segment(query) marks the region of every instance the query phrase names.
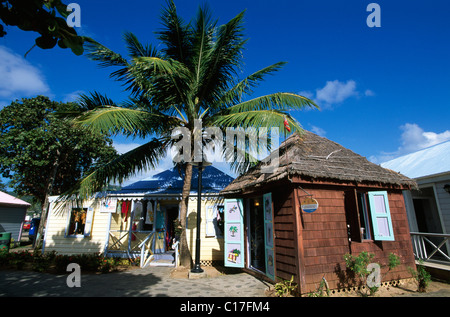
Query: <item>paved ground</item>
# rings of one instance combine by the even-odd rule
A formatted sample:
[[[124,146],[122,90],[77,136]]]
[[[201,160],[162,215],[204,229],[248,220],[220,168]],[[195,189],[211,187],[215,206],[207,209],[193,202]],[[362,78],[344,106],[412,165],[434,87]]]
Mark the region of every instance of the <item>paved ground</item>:
[[[268,284],[257,279],[246,273],[229,274],[208,278],[197,279],[177,278],[170,277],[170,272],[174,268],[164,267],[151,267],[143,269],[135,269],[122,272],[117,272],[105,274],[81,274],[80,283],[82,287],[67,287],[67,281],[68,275],[58,275],[25,271],[0,271],[0,297],[54,297],[58,296],[67,297],[197,297],[263,297]]]

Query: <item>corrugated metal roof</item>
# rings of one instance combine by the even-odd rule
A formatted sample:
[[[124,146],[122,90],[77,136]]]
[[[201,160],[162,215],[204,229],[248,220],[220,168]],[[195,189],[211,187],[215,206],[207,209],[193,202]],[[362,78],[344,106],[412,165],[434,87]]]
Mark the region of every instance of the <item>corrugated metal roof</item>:
[[[418,178],[433,175],[445,173],[450,171],[450,141],[447,141],[406,155],[405,155],[381,164],[382,167],[387,168],[400,173],[411,178]]]
[[[30,204],[22,200],[8,194],[0,191],[0,204],[14,205],[21,206],[30,206]]]

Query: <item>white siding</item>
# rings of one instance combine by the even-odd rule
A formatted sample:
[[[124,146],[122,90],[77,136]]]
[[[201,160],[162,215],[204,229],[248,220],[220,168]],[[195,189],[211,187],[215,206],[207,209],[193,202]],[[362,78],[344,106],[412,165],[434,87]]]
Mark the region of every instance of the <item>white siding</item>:
[[[55,251],[59,254],[72,254],[95,253],[103,252],[105,246],[109,225],[109,213],[100,213],[98,204],[92,205],[89,203],[84,205],[84,207],[90,207],[94,208],[94,213],[92,221],[91,233],[89,237],[66,237],[65,235],[68,222],[68,209],[62,210],[55,208],[55,204],[51,204],[45,236],[45,252]]]
[[[219,200],[202,200],[201,209],[201,229],[200,234],[201,242],[200,261],[210,261],[212,260],[223,261],[224,256],[223,245],[223,238],[209,237],[206,234],[206,216],[205,211],[207,206],[223,203],[223,199]],[[192,258],[195,259],[196,240],[197,224],[196,212],[197,210],[197,198],[192,200],[189,200],[187,216],[187,242],[192,255]]]
[[[25,217],[27,207],[15,206],[0,206],[0,232],[7,232],[11,233],[11,239],[16,242],[20,241],[19,240],[19,236],[21,232],[21,228]]]
[[[450,194],[445,191],[444,189],[444,185],[449,184],[450,184],[450,180],[446,181],[440,182],[435,183],[436,194],[438,201],[442,219],[443,223],[444,231],[445,233],[450,234]]]

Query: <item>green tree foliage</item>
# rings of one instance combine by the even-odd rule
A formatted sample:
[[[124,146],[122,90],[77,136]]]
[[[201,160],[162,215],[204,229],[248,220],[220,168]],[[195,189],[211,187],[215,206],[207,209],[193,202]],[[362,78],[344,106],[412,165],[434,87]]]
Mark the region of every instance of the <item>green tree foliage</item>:
[[[34,98],[18,100],[3,108],[0,112],[0,172],[3,177],[11,179],[9,185],[19,195],[32,195],[43,206],[47,194],[58,193],[65,191],[74,186],[78,180],[100,165],[116,157],[116,152],[110,139],[99,133],[89,131],[85,128],[73,125],[69,120],[61,118],[55,115],[58,111],[80,111],[80,105],[73,103],[60,103],[43,96],[39,96]],[[47,192],[50,184],[53,188],[52,193]],[[53,183],[49,184],[52,180],[53,173],[55,175]]]
[[[67,5],[63,4],[60,0],[0,0],[0,19],[6,26],[16,26],[22,30],[38,32],[41,35],[35,39],[35,45],[43,49],[51,49],[57,45],[62,48],[70,48],[74,54],[80,55],[84,52],[83,44],[86,38],[78,35],[75,29],[67,25],[66,18],[70,13],[67,9]],[[6,34],[4,26],[0,23],[0,37],[5,36]]]

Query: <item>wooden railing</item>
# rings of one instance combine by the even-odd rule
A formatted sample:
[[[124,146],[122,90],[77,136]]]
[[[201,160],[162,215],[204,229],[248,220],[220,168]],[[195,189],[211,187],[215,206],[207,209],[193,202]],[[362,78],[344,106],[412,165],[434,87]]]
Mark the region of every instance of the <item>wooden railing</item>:
[[[121,254],[126,257],[133,259],[138,256],[140,256],[140,267],[142,268],[147,266],[153,259],[155,252],[155,245],[158,232],[133,232],[122,230],[111,230],[109,233],[109,239],[107,249],[107,253],[112,254]],[[175,251],[175,266],[179,266],[179,244],[177,241],[173,246],[173,250]]]
[[[112,253],[125,253],[129,258],[133,258],[135,255],[140,253],[141,245],[143,242],[148,240],[150,236],[154,236],[154,232],[137,232],[125,230],[110,230],[109,235],[109,239],[107,248],[107,252]],[[131,238],[129,237],[131,233]]]
[[[439,261],[444,261],[450,265],[450,258],[449,254],[448,245],[450,234],[428,233],[414,232],[410,232],[413,246],[413,251],[416,259],[426,261],[434,260]]]
[[[147,266],[152,259],[153,257],[155,245],[155,232],[151,232],[139,245],[140,251],[140,267],[142,268]]]

